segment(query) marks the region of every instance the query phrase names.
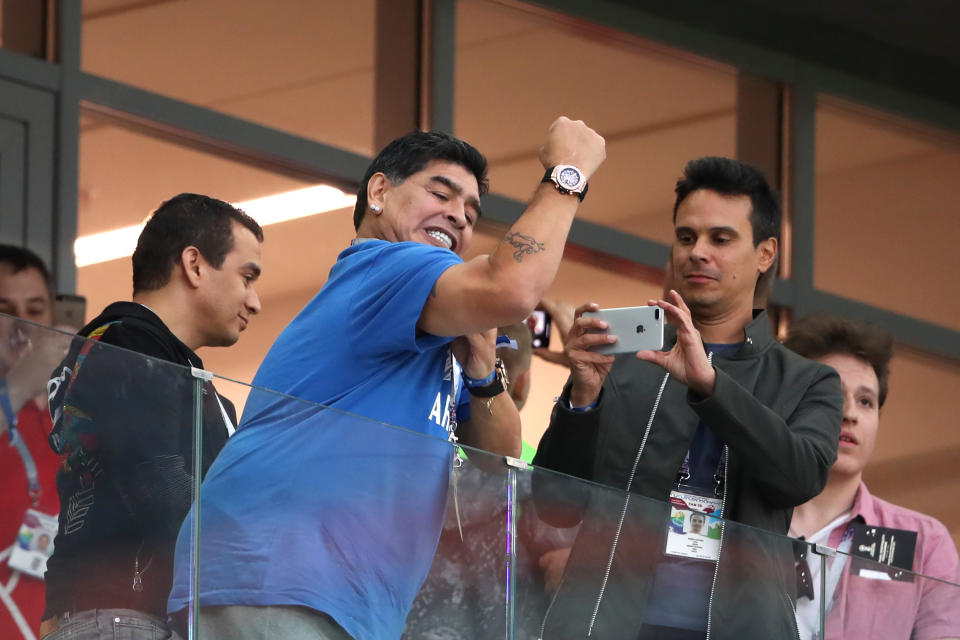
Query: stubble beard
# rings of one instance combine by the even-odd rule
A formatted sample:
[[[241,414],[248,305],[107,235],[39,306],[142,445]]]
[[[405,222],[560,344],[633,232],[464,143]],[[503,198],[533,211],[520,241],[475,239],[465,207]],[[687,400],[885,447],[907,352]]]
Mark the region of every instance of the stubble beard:
[[[688,287],[683,287],[677,290],[689,309],[693,317],[697,317],[705,315],[710,315],[711,310],[714,309],[719,301],[717,293],[703,292],[698,292]]]

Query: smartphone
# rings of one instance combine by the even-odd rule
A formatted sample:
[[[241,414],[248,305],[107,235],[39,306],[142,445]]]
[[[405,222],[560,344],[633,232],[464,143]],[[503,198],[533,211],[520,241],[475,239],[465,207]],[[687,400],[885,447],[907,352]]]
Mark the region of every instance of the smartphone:
[[[552,319],[549,313],[543,310],[534,310],[531,315],[527,318],[526,323],[530,329],[532,336],[532,348],[547,348],[549,345]]]
[[[656,306],[641,306],[621,308],[601,309],[595,312],[585,312],[583,317],[598,317],[608,322],[608,329],[604,331],[592,330],[590,332],[616,335],[619,339],[615,343],[591,347],[591,351],[604,354],[632,353],[643,350],[660,350],[663,346],[664,314],[661,308]]]
[[[53,309],[53,326],[64,325],[78,329],[82,328],[85,324],[85,317],[86,301],[85,297],[71,294],[58,293],[55,297]]]

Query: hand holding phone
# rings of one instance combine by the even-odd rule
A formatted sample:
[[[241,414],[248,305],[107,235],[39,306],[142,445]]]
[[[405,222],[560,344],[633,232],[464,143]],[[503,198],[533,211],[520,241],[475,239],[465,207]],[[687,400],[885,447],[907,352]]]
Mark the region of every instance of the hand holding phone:
[[[662,300],[650,300],[649,304],[659,306],[669,321],[677,330],[676,341],[669,351],[649,350],[638,353],[637,358],[659,365],[669,372],[675,381],[685,384],[691,391],[702,396],[708,396],[713,393],[716,381],[716,372],[705,350],[702,337],[694,324],[691,312],[679,293],[671,289]]]
[[[607,331],[588,330],[592,333],[604,333],[617,336],[617,342],[590,347],[591,351],[603,354],[633,353],[645,350],[660,350],[663,346],[664,311],[658,306],[641,306],[633,307],[602,309],[584,312],[583,316],[598,318],[608,323]]]

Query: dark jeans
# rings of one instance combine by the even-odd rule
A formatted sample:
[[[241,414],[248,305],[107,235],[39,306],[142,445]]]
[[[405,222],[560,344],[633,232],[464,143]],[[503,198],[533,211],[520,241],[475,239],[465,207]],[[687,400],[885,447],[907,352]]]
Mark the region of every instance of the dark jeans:
[[[62,614],[58,618],[59,628],[40,640],[179,640],[179,636],[174,635],[168,628],[164,620],[143,612],[126,609],[96,609],[79,612]]]

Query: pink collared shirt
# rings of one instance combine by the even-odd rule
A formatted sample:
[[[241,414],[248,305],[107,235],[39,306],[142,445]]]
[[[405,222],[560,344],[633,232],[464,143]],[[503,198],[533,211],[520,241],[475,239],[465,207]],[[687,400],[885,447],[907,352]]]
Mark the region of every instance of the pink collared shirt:
[[[932,640],[942,638],[960,638],[960,587],[918,577],[912,582],[878,580],[850,574],[848,561],[834,595],[832,610],[826,620],[826,640]],[[849,520],[835,527],[829,536],[828,545],[837,549],[848,523],[859,516],[868,524],[918,532],[913,571],[920,574],[960,584],[960,572],[957,550],[945,526],[934,518],[893,504],[872,496],[862,482],[856,496]]]

